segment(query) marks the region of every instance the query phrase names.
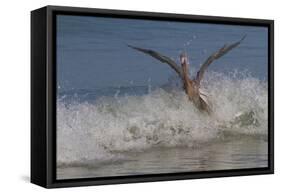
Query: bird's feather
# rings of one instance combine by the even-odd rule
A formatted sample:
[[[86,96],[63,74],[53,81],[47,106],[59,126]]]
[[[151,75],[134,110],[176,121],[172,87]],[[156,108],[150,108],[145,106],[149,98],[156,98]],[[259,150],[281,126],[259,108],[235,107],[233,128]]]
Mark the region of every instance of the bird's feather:
[[[231,50],[236,47],[245,39],[246,35],[245,35],[238,41],[232,44],[228,45],[227,44],[225,45],[217,51],[208,57],[202,65],[200,69],[197,73],[195,80],[199,86],[201,80],[202,80],[204,74],[207,69],[212,62],[221,57],[227,53]]]
[[[153,50],[147,49],[142,48],[133,46],[131,45],[129,45],[127,46],[138,51],[142,52],[151,56],[156,59],[157,59],[163,63],[165,63],[169,65],[181,78],[183,75],[181,68],[178,66],[176,62],[175,62],[170,58],[157,52]]]

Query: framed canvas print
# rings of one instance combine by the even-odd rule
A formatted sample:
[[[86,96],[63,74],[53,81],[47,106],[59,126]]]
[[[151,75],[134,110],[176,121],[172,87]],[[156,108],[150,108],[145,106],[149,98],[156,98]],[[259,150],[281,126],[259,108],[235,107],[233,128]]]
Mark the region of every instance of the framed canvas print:
[[[273,174],[273,20],[265,20],[172,14],[53,6],[48,6],[31,12],[31,182],[48,188],[108,184],[218,177],[265,174]]]

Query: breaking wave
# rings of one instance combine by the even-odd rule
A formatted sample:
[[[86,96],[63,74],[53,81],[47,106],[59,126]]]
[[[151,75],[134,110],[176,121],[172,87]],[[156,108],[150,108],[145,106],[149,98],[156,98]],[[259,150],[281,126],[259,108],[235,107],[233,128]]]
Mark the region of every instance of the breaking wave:
[[[57,103],[57,161],[58,166],[87,164],[92,165],[126,159],[122,153],[129,151],[137,152],[156,147],[173,147],[180,146],[193,147],[202,146],[206,143],[219,140],[227,134],[235,135],[266,136],[268,129],[268,87],[267,82],[250,76],[246,74],[234,73],[227,75],[211,72],[209,72],[202,84],[202,92],[207,95],[208,100],[213,110],[213,114],[210,116],[198,111],[194,105],[190,102],[184,92],[180,89],[176,87],[165,88],[155,88],[148,93],[143,95],[132,95],[105,97],[101,97],[93,101],[80,101],[74,100],[66,102],[63,98],[58,98]]]

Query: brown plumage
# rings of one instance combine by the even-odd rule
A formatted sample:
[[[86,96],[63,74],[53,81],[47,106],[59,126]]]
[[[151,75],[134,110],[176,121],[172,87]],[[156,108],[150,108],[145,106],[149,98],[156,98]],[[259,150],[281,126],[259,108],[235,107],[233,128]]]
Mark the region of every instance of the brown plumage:
[[[147,49],[145,49],[138,47],[127,45],[131,48],[149,55],[157,59],[163,63],[165,63],[169,65],[178,75],[181,79],[182,80],[183,88],[188,97],[190,101],[192,101],[195,106],[201,111],[208,112],[206,113],[211,114],[212,110],[208,104],[200,95],[201,94],[199,90],[200,86],[200,84],[207,69],[212,62],[221,57],[237,46],[244,40],[246,36],[243,36],[242,39],[234,43],[229,45],[225,45],[217,51],[210,55],[201,66],[194,79],[189,78],[189,66],[188,57],[186,53],[182,53],[180,56],[180,60],[181,66],[178,66],[176,62],[175,62],[170,58],[159,53],[153,50]]]

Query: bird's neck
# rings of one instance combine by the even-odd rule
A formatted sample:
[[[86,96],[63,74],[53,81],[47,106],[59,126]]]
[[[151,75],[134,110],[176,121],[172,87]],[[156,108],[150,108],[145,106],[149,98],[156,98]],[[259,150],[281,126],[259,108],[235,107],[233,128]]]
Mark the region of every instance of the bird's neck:
[[[192,88],[192,84],[190,78],[189,79],[188,65],[185,60],[181,63],[183,75],[182,74],[183,88],[184,89],[186,94],[190,97],[190,93],[192,89],[191,86]]]
[[[188,78],[190,81],[189,74],[189,64],[185,61],[181,64],[182,66],[182,68],[184,77]]]

